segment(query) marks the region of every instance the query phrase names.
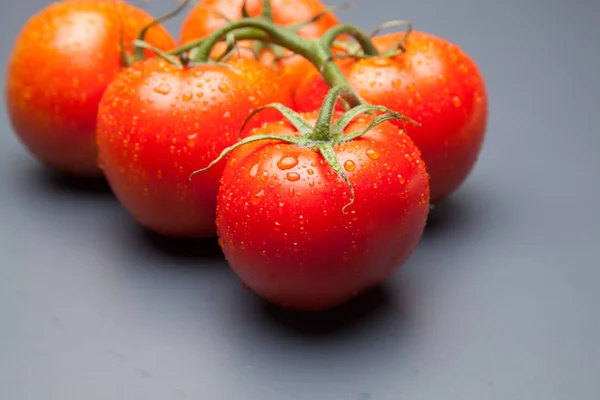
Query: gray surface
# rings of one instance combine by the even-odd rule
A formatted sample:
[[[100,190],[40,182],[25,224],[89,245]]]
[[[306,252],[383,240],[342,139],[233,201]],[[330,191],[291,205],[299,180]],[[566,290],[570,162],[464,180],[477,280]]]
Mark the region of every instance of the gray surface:
[[[600,2],[580,0],[574,8],[564,1],[481,0],[373,1],[361,0],[358,8],[341,14],[345,20],[370,29],[385,18],[411,18],[418,28],[448,37],[463,46],[479,63],[490,87],[491,116],[487,141],[477,169],[463,188],[438,213],[409,264],[375,294],[337,312],[309,318],[273,310],[242,289],[212,242],[201,252],[185,244],[165,243],[143,233],[105,189],[77,187],[47,173],[23,151],[8,128],[4,107],[0,113],[0,301],[0,399],[13,400],[199,399],[410,400],[452,399],[595,400],[600,399],[600,265],[598,258],[600,233],[599,190],[600,60],[594,16],[600,15]],[[4,61],[15,34],[25,19],[46,1],[3,2],[0,7],[1,55]],[[167,1],[152,0],[152,13],[170,8]],[[174,32],[178,21],[167,24]]]

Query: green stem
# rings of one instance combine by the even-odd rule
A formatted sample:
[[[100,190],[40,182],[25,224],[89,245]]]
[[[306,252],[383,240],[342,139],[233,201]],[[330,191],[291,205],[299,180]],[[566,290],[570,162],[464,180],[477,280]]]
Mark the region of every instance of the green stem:
[[[348,24],[342,24],[333,27],[324,34],[320,40],[327,49],[330,49],[336,39],[343,34],[351,35],[358,43],[367,57],[368,56],[376,56],[381,54],[374,45],[369,35],[358,27]]]
[[[186,44],[169,54],[177,54],[183,51],[194,49],[193,61],[204,62],[209,60],[212,49],[218,42],[223,40],[231,32],[235,33],[236,40],[263,40],[285,48],[305,58],[321,71],[324,79],[330,87],[341,86],[350,88],[347,100],[352,107],[365,103],[351,88],[350,84],[334,62],[331,62],[332,58],[329,40],[333,41],[340,34],[347,33],[356,38],[365,47],[365,51],[370,53],[377,52],[367,35],[359,29],[349,25],[332,28],[332,33],[326,33],[328,40],[310,40],[302,37],[284,28],[262,20],[246,18],[241,20],[230,23],[219,29],[209,36],[192,44]]]
[[[349,86],[335,86],[329,91],[322,104],[311,137],[315,142],[326,142],[337,138],[332,138],[331,123],[335,109],[336,101],[341,95],[349,92]]]

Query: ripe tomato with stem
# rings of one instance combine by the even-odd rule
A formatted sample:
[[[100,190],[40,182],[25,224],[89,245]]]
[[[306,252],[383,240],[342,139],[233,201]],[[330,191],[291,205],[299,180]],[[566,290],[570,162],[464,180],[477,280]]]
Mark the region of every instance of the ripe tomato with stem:
[[[449,196],[461,186],[474,168],[481,150],[487,126],[488,108],[487,93],[484,78],[475,62],[461,48],[445,39],[425,32],[413,31],[407,37],[401,32],[377,36],[372,41],[382,55],[338,60],[337,64],[352,86],[367,103],[381,105],[402,113],[419,122],[419,126],[408,126],[407,133],[420,149],[431,178],[431,202],[436,203]],[[296,109],[304,112],[317,109],[329,88],[318,73],[312,73],[303,80],[295,94]]]
[[[230,266],[246,286],[268,301],[289,309],[312,311],[331,309],[382,283],[407,261],[421,238],[429,209],[428,175],[418,149],[407,135],[388,120],[401,119],[398,114],[384,108],[366,105],[357,107],[346,113],[334,112],[335,97],[344,91],[342,87],[335,87],[328,95],[320,112],[298,114],[280,105],[273,105],[286,117],[278,121],[264,124],[225,151],[206,168],[196,172],[193,180],[217,166],[222,158],[227,156],[218,194],[217,225],[220,244]],[[367,114],[370,110],[384,113],[376,117]]]
[[[260,17],[282,27],[295,31],[302,37],[309,39],[318,39],[330,28],[339,24],[339,20],[333,12],[333,8],[329,9],[319,0],[299,0],[295,1],[283,0],[201,0],[187,15],[182,25],[179,41],[184,43],[208,36],[231,21],[238,21],[245,15],[252,17]],[[288,86],[292,92],[309,70],[316,70],[313,65],[301,56],[282,48],[265,43],[249,41],[237,42],[241,49],[240,54],[249,58],[258,58],[263,64],[271,66],[281,72],[283,80]],[[222,45],[215,48],[216,55],[224,48]]]

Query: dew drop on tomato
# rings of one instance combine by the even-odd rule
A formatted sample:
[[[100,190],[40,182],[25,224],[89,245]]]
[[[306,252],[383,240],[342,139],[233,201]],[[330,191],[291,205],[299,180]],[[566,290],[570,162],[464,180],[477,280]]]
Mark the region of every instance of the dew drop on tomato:
[[[185,92],[182,96],[182,101],[185,102],[190,102],[193,97],[193,93],[191,92]]]
[[[254,206],[258,206],[262,201],[265,195],[264,190],[261,190],[252,197],[251,201]]]
[[[254,177],[256,177],[258,170],[258,163],[257,163],[253,165],[249,172],[249,176]]]
[[[223,93],[228,93],[230,91],[230,87],[227,85],[223,84],[219,84],[218,87],[219,91]]]
[[[283,158],[278,161],[277,165],[280,170],[285,170],[290,169],[294,167],[298,164],[298,160],[293,157],[289,156]]]
[[[368,157],[373,160],[377,160],[379,157],[379,153],[376,151],[372,149],[368,149],[366,152],[367,157]]]
[[[286,178],[290,181],[295,182],[293,181],[298,181],[300,178],[300,174],[299,174],[295,172],[289,172],[286,174]]]
[[[168,95],[171,91],[171,87],[168,83],[164,82],[162,82],[154,88],[154,91],[159,94],[166,95]]]
[[[356,164],[351,160],[346,160],[344,164],[344,169],[349,172],[351,172],[355,170],[356,166]]]

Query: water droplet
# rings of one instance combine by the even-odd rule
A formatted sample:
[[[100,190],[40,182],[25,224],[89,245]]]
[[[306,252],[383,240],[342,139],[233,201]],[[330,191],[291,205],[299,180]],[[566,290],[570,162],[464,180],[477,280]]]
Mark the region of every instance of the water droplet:
[[[298,164],[298,160],[294,157],[289,156],[283,158],[278,161],[277,165],[279,169],[284,170],[290,169],[294,167]]]
[[[401,80],[397,79],[398,80],[393,80],[392,82],[392,86],[397,89],[399,89],[400,88],[402,83]]]
[[[406,181],[406,180],[403,176],[399,174],[398,177],[400,184],[404,184]]]
[[[300,174],[299,174],[295,172],[289,172],[286,174],[286,178],[290,181],[298,181],[300,178]]]
[[[219,84],[218,87],[219,91],[221,91],[223,93],[228,93],[230,91],[230,87],[228,85],[224,84]]]
[[[349,172],[355,171],[356,165],[352,160],[347,160],[346,162],[345,160],[344,166],[343,164],[345,170]]]
[[[427,201],[427,197],[425,193],[422,193],[420,196],[418,205],[422,207],[426,205]]]
[[[160,170],[158,170],[157,173],[157,179],[162,179],[163,177],[162,171]]]
[[[261,190],[253,196],[252,200],[251,200],[253,205],[257,206],[261,202],[265,195],[264,190]]]
[[[446,84],[447,82],[447,81],[446,77],[442,74],[441,73],[438,77],[439,81],[443,84]]]
[[[169,94],[171,91],[171,87],[168,83],[164,82],[162,82],[154,88],[154,90],[155,92],[160,94],[165,95]]]
[[[295,191],[294,187],[290,187],[288,193],[288,194],[290,197],[294,197],[295,193]]]
[[[308,175],[312,175],[314,174],[314,170],[310,169],[307,170]]]
[[[194,147],[196,138],[197,138],[198,134],[196,133],[195,133],[187,136],[187,145],[190,147]]]
[[[191,92],[185,92],[182,96],[182,101],[185,102],[189,102],[193,97],[193,93]]]
[[[231,117],[231,113],[229,111],[225,111],[222,117],[223,119],[227,119]]]
[[[463,64],[461,63],[458,68],[461,73],[467,73],[469,71],[467,67]]]
[[[202,98],[204,94],[202,91],[198,91],[196,94],[196,95],[198,98]]]
[[[275,231],[279,231],[281,229],[281,225],[280,223],[276,221],[275,224],[274,229]]]
[[[368,149],[366,152],[367,157],[368,157],[373,160],[377,160],[379,158],[379,154],[374,150],[372,149]]]
[[[255,163],[249,172],[249,175],[252,177],[256,177],[258,170],[258,166],[259,168],[258,162],[256,165]]]
[[[455,107],[460,107],[462,103],[459,97],[455,96],[452,98],[452,102]]]

